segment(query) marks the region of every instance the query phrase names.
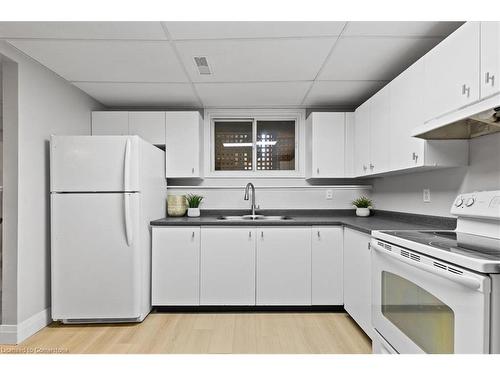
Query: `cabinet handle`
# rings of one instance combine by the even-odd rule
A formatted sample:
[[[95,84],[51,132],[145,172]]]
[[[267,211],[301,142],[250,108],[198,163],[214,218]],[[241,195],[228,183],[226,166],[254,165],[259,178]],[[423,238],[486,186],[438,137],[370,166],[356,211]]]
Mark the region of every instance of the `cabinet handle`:
[[[262,230],[261,233],[261,238],[264,238],[264,234]]]
[[[249,238],[252,238],[251,231],[249,231]]]
[[[375,169],[374,168],[374,165],[370,163],[370,165],[369,165],[371,170]]]
[[[470,95],[470,87],[466,87],[468,86],[465,84],[463,84],[462,87],[462,95],[466,95],[468,98]]]
[[[412,161],[413,159],[416,163],[418,159],[418,153],[417,155],[414,151],[412,155]]]
[[[192,235],[191,237],[194,238],[195,237],[195,233],[193,230]]]
[[[372,243],[368,242],[368,247],[367,245],[369,251],[370,249],[371,251],[371,244]]]
[[[194,166],[192,169],[192,174],[194,174],[195,170]]]
[[[317,174],[321,173],[320,172],[320,169],[318,167],[317,169]]]
[[[317,233],[317,237],[320,238],[320,232],[318,229]]]
[[[487,84],[491,82],[491,86],[494,86],[495,84],[495,75],[491,74],[490,72],[486,72],[485,77],[485,83]]]
[[[363,170],[366,171],[367,170],[367,166],[365,165],[363,165]]]

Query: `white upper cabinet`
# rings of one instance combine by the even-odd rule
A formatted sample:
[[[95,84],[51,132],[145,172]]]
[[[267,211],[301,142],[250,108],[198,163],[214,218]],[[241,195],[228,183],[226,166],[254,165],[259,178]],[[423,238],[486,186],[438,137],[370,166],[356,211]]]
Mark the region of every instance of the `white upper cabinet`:
[[[157,145],[165,145],[165,112],[157,112],[159,111],[149,112],[139,111],[137,112],[129,112],[129,134],[139,136],[148,142]]]
[[[424,120],[428,121],[446,114],[479,100],[480,94],[479,82],[478,78],[480,74],[480,22],[467,22],[432,50],[423,58],[425,70],[424,75]],[[492,48],[498,49],[498,45]]]
[[[481,75],[480,79],[481,91],[481,98],[486,98],[500,92],[500,22],[481,22]]]
[[[369,174],[370,154],[370,99],[355,110],[355,116],[354,143],[354,172],[356,176],[361,176]]]
[[[166,174],[167,178],[202,178],[202,139],[203,121],[198,111],[177,111],[175,112],[166,112]]]
[[[92,135],[129,135],[129,123],[128,112],[118,111],[93,111],[92,114]]]
[[[355,132],[355,116],[354,112],[347,112],[345,120],[345,150],[344,154],[345,156],[344,165],[345,170],[344,177],[355,177],[354,151],[355,139],[354,140]]]
[[[158,111],[150,112],[139,111],[135,112],[119,111],[94,111],[92,114],[92,135],[137,135],[153,145],[165,145],[165,112]]]
[[[387,171],[389,168],[389,131],[390,107],[389,100],[390,100],[388,87],[385,87],[372,98],[370,105],[371,106],[370,113],[370,154],[369,173],[379,173]]]
[[[307,119],[307,128],[306,133],[308,138],[307,142],[308,146],[308,157],[307,178],[340,178],[345,176],[345,120],[346,114],[342,112],[312,112]]]
[[[411,136],[411,133],[414,128],[423,124],[423,84],[422,80],[423,74],[423,62],[420,60],[405,71],[389,84],[390,108],[389,119],[390,129],[389,133],[390,155],[390,170],[397,170],[410,168],[422,165],[424,161],[423,153],[425,141]]]

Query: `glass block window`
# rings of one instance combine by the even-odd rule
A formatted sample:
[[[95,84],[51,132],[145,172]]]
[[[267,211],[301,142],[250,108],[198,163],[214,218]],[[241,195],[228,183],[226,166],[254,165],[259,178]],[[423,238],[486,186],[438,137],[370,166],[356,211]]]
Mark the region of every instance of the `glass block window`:
[[[256,170],[295,170],[295,120],[263,121],[257,121],[256,164]]]
[[[215,171],[249,171],[253,170],[253,121],[214,121]]]

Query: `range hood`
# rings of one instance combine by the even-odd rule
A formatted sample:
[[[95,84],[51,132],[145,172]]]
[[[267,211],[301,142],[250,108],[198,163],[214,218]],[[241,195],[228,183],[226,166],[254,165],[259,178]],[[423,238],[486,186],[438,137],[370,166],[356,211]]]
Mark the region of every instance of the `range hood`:
[[[458,139],[469,139],[493,133],[500,132],[500,96],[496,95],[495,97],[487,99],[425,123],[425,124],[414,129],[412,136],[429,140]]]

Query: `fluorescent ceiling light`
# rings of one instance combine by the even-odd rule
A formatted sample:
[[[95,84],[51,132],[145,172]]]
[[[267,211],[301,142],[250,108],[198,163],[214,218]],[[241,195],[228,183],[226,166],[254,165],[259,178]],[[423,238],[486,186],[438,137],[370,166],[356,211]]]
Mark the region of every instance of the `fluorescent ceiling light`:
[[[223,147],[252,147],[253,144],[251,143],[223,143]],[[256,142],[257,146],[272,146],[276,145],[277,141],[260,141]]]
[[[223,146],[226,147],[252,147],[252,143],[223,143]]]

